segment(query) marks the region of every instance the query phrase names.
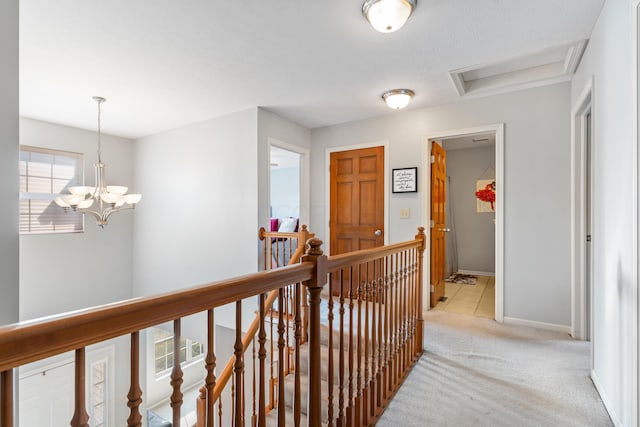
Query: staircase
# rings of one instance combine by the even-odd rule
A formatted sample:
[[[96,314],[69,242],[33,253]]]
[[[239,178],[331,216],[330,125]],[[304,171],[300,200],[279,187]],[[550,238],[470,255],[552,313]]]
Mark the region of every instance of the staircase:
[[[170,376],[170,399],[174,425],[180,425],[183,375],[180,365],[181,318],[206,312],[205,375],[197,408],[199,427],[290,425],[330,425],[366,426],[374,424],[422,352],[422,263],[426,239],[422,227],[413,240],[381,247],[328,257],[322,253],[320,240],[311,237],[303,226],[303,234],[292,233],[284,237],[264,234],[266,271],[158,295],[134,299],[22,323],[0,327],[0,426],[13,426],[15,368],[69,351],[75,352],[74,375],[74,414],[71,420],[71,427],[87,427],[90,421],[86,406],[86,347],[124,335],[130,335],[130,384],[126,399],[129,410],[128,427],[140,427],[143,421],[140,407],[144,396],[140,379],[140,330],[172,321],[174,334],[173,370]],[[228,361],[216,360],[215,313],[217,308],[231,303],[236,305],[233,356]],[[294,251],[300,262],[274,269],[273,246],[282,243],[292,249],[292,238],[307,245],[298,244]],[[258,299],[257,314],[247,333],[242,332],[242,305]],[[287,359],[291,370],[284,373]]]
[[[387,319],[392,322],[390,307],[385,306],[380,299],[366,302],[332,297],[325,293],[320,304],[321,320],[320,337],[321,425],[373,425],[377,420],[421,352],[418,348],[409,349],[412,344],[408,335],[403,339],[387,340],[390,331],[384,326]],[[284,382],[285,405],[283,421],[277,410],[270,411],[265,419],[268,426],[307,425],[308,411],[309,354],[307,344],[300,347],[300,419],[295,421],[295,374],[287,375]],[[353,314],[353,323],[349,318]]]

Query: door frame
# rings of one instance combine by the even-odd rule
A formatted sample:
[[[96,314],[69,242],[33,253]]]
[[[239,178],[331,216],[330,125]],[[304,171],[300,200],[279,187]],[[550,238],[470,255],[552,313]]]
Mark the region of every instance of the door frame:
[[[267,158],[269,167],[268,182],[268,203],[271,203],[271,171],[270,167],[271,161],[271,147],[274,146],[289,151],[294,152],[300,155],[300,181],[299,186],[300,190],[299,199],[299,222],[300,226],[304,224],[308,225],[310,218],[310,177],[309,164],[310,150],[302,147],[284,142],[268,136],[268,149]]]
[[[640,198],[638,194],[640,187],[640,176],[639,172],[640,158],[640,40],[640,0],[633,0],[631,7],[632,31],[633,35],[632,40],[632,95],[633,99],[632,106],[632,129],[634,141],[633,148],[634,152],[633,161],[634,187],[632,193],[635,198],[632,210],[633,225],[635,229],[632,234],[634,240],[632,246],[632,269],[634,276],[632,289],[635,294],[636,305],[634,311],[632,308],[632,326],[631,347],[634,351],[635,367],[636,372],[631,375],[636,387],[632,387],[630,399],[631,405],[632,423],[640,423],[640,405],[638,401],[640,397],[640,327],[639,323],[640,311],[640,291],[639,287],[640,267],[638,260],[640,253]]]
[[[384,178],[383,182],[384,188],[384,205],[383,209],[384,221],[384,243],[386,246],[389,242],[389,193],[388,178],[390,175],[389,150],[389,143],[387,139],[382,141],[349,145],[332,147],[329,147],[325,149],[325,217],[325,234],[326,238],[323,243],[325,255],[330,253],[330,186],[330,158],[332,153],[337,152],[355,150],[359,149],[377,147],[382,146],[384,153]]]
[[[591,138],[590,149],[593,154],[593,131],[595,127],[594,114],[594,80],[593,75],[583,89],[572,109],[571,120],[571,174],[572,178],[571,193],[571,321],[571,336],[577,339],[585,340],[589,337],[591,342],[590,347],[591,356],[590,369],[593,369],[593,327],[590,328],[590,337],[586,336],[587,311],[589,315],[589,319],[593,319],[593,298],[591,297],[589,302],[586,301],[586,236],[587,232],[585,218],[588,213],[593,224],[593,186],[594,180],[593,155],[591,159],[590,175],[586,171],[587,148],[586,117],[591,113]],[[585,204],[587,187],[585,182],[588,175],[590,176],[591,200],[591,211],[587,213]],[[593,249],[591,255],[589,276],[593,279]]]
[[[425,167],[425,172],[422,179],[422,183],[424,190],[424,198],[422,202],[423,210],[423,221],[425,225],[428,241],[430,241],[431,233],[430,226],[430,209],[431,191],[430,187],[431,165],[430,161],[431,151],[431,142],[439,139],[490,133],[495,132],[496,195],[495,226],[495,320],[501,324],[504,320],[504,186],[504,123],[498,123],[489,125],[461,129],[433,132],[426,137],[423,146],[422,163]],[[423,306],[429,309],[430,293],[430,281],[424,281]],[[425,277],[430,278],[430,263],[424,262]]]

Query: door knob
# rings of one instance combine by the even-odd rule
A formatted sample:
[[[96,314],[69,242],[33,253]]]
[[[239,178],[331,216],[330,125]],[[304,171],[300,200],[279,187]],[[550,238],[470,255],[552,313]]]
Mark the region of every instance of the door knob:
[[[444,232],[449,232],[452,230],[449,228],[445,228],[441,230]]]
[[[379,230],[375,230],[374,235],[376,236],[380,236],[382,235],[382,231],[378,229]]]

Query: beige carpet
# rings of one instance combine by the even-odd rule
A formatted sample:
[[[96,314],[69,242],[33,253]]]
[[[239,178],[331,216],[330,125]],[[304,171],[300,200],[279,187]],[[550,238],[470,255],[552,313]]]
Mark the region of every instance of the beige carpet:
[[[506,426],[612,426],[611,422],[589,377],[589,343],[573,340],[568,335],[525,327],[499,324],[489,319],[430,310],[425,317],[425,343],[427,350],[379,421],[377,426]]]

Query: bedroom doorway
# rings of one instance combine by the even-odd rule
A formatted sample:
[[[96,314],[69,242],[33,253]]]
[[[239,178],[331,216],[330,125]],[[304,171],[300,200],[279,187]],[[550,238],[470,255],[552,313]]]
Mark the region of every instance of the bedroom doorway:
[[[429,229],[430,253],[443,252],[444,256],[433,256],[427,267],[429,272],[424,276],[430,278],[424,303],[433,309],[474,315],[503,321],[503,218],[502,189],[504,137],[502,124],[445,132],[427,138],[426,168],[424,188],[429,192],[426,196],[425,223],[430,225]],[[443,179],[434,179],[433,173],[442,171]],[[441,180],[445,185],[433,187]]]
[[[271,218],[297,218],[300,225],[309,223],[309,149],[296,145],[288,143],[269,137],[269,162],[270,166],[269,181],[269,209]]]
[[[300,217],[301,201],[301,154],[272,144],[270,147],[270,217],[280,219]]]

